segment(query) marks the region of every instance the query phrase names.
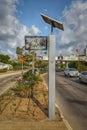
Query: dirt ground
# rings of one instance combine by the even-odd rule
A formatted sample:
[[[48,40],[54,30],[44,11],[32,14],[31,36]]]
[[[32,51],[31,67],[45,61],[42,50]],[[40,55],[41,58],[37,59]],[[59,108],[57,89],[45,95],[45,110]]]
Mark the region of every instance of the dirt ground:
[[[47,90],[45,85],[41,82],[40,82],[34,86],[34,95],[31,99],[31,97],[27,97],[27,93],[20,92],[22,93],[18,94],[18,92],[14,89],[15,87],[10,89],[5,93],[1,96],[0,97],[0,121],[15,120],[15,121],[18,120],[24,120],[26,121],[31,120],[33,121],[44,120],[48,119],[48,90]],[[60,114],[59,113],[57,109],[56,110],[56,120],[61,120]]]
[[[61,118],[59,110],[56,108],[55,108],[56,110],[55,115],[55,119],[51,121],[48,117],[48,91],[45,84],[43,82],[39,82],[34,86],[33,93],[33,97],[31,97],[29,96],[31,92],[29,89],[27,89],[24,91],[20,91],[16,89],[16,83],[13,88],[11,88],[6,92],[2,95],[0,97],[0,130],[68,130],[68,128],[63,121],[63,119]]]

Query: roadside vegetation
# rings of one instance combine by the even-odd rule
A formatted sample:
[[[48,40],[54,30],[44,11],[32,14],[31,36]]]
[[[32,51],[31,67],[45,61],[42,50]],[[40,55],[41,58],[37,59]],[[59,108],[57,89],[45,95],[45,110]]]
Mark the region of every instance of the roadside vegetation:
[[[37,75],[37,71],[36,73],[35,71],[33,75],[32,70],[31,70],[27,71],[27,72],[23,74],[23,78],[21,79],[19,79],[16,89],[20,91],[18,91],[19,94],[23,94],[27,96],[28,97],[33,97],[34,93],[34,88],[38,83],[43,81],[40,75],[38,73]]]
[[[68,67],[72,68],[76,68],[79,72],[83,71],[87,71],[87,62],[68,62]],[[56,64],[56,68],[60,68],[60,70],[64,71],[66,67],[66,62],[64,65],[63,62],[60,63]]]
[[[70,62],[69,65],[69,67],[73,67],[77,69],[79,72],[83,71],[87,71],[87,62]]]

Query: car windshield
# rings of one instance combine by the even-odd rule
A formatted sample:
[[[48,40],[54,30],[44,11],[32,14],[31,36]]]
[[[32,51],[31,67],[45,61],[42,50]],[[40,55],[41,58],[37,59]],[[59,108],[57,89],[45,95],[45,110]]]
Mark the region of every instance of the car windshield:
[[[87,72],[82,72],[83,75],[87,75]]]
[[[78,71],[74,68],[69,68],[69,71]]]

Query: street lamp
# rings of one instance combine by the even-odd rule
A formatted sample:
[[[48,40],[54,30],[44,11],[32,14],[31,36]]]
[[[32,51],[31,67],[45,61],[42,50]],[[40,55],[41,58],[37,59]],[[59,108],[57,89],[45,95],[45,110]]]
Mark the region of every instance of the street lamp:
[[[55,35],[52,35],[53,31],[53,27],[56,28],[57,28],[63,31],[64,30],[63,25],[62,23],[45,15],[43,14],[41,14],[41,16],[45,22],[51,25],[51,34],[48,38],[48,42],[49,46],[48,44],[49,48],[49,119],[53,120],[55,117]]]

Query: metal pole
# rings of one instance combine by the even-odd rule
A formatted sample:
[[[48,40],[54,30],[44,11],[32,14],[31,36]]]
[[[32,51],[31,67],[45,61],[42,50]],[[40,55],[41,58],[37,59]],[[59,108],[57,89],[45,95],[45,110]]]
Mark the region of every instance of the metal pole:
[[[49,109],[49,119],[53,120],[55,117],[55,35],[50,35],[48,38],[49,52],[49,107],[48,105]]]
[[[22,81],[23,79],[23,61],[22,63]]]
[[[33,55],[32,66],[32,74],[34,74],[34,53]]]
[[[51,36],[53,33],[53,26],[51,24]]]

